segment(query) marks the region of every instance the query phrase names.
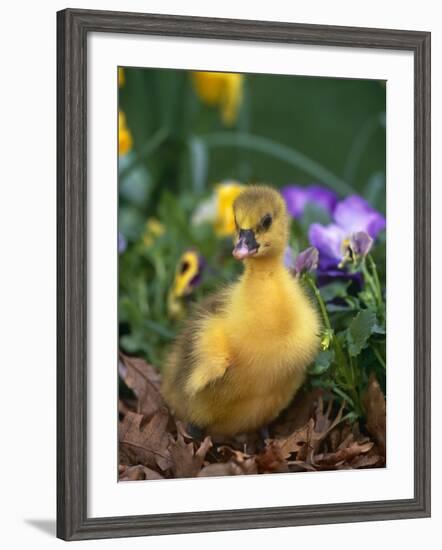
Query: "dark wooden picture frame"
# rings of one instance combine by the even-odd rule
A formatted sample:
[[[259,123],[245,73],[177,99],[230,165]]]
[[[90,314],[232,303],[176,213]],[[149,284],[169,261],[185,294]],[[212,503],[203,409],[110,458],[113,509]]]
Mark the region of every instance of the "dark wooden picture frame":
[[[57,251],[57,298],[58,302],[57,373],[57,536],[66,540],[71,540],[258,528],[425,517],[430,516],[430,32],[423,32],[253,21],[67,9],[57,14]],[[120,33],[349,47],[370,48],[412,51],[414,56],[414,109],[415,131],[414,158],[414,221],[415,227],[414,250],[414,375],[415,391],[414,414],[414,497],[410,499],[382,501],[165,514],[91,518],[87,517],[87,204],[87,37],[90,32]]]

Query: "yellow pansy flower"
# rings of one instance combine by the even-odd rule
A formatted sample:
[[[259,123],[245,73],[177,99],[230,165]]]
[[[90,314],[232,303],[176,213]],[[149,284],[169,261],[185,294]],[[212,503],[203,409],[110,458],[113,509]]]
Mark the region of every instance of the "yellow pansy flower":
[[[143,237],[143,242],[146,247],[150,247],[155,241],[157,237],[159,237],[165,233],[165,228],[163,224],[157,219],[152,217],[147,220]]]
[[[192,77],[195,89],[198,95],[203,102],[211,106],[215,106],[220,109],[223,123],[228,126],[232,126],[236,122],[243,95],[243,85],[244,75],[237,73],[207,72],[193,72]]]
[[[192,222],[197,225],[201,223],[209,222],[213,224],[216,234],[221,237],[232,236],[235,231],[235,225],[233,211],[233,202],[245,187],[244,185],[235,181],[227,181],[216,185],[212,196],[201,203],[195,212],[192,218]]]
[[[118,83],[119,87],[123,87],[125,84],[125,73],[123,68],[122,67],[118,67]]]
[[[233,211],[233,204],[238,195],[244,190],[244,185],[236,182],[227,182],[229,183],[218,184],[215,188],[217,202],[217,206],[215,222],[215,232],[221,237],[233,235],[235,231],[235,223]]]
[[[194,288],[198,286],[201,280],[201,276],[205,263],[202,257],[194,250],[187,250],[181,256],[176,268],[175,277],[168,295],[168,311],[171,318],[177,319],[183,316],[185,312],[185,303],[182,301],[193,292]]]
[[[132,136],[127,126],[126,121],[126,116],[120,109],[119,113],[119,117],[118,121],[119,125],[118,129],[119,151],[119,155],[125,155],[132,147]]]

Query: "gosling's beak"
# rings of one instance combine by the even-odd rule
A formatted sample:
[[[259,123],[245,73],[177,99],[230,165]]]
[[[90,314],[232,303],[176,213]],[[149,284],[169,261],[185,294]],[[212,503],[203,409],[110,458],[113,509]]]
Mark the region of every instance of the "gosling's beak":
[[[251,230],[244,230],[242,228],[239,232],[239,237],[237,242],[234,248],[232,253],[235,259],[242,260],[256,253],[259,249],[259,245],[256,241],[254,232]]]

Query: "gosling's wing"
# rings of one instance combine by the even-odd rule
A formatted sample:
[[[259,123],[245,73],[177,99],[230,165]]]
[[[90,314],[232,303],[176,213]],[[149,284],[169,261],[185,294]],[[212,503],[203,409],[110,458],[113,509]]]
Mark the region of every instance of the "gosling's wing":
[[[187,395],[191,396],[201,391],[206,387],[223,377],[230,364],[230,358],[226,339],[225,322],[223,313],[228,295],[226,289],[210,296],[196,307],[180,337],[178,359],[180,363],[180,367],[177,371],[176,383],[181,385]]]

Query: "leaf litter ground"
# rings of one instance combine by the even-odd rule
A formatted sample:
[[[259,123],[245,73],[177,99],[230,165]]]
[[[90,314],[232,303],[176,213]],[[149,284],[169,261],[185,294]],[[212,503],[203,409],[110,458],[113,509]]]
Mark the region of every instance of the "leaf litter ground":
[[[331,396],[319,390],[299,392],[288,408],[269,426],[268,437],[264,438],[260,432],[240,435],[233,438],[219,439],[208,435],[199,439],[191,434],[180,420],[176,419],[164,402],[160,393],[161,375],[152,366],[141,359],[120,354],[119,363],[120,388],[119,411],[119,480],[124,481],[273,473],[370,468],[385,466],[386,430],[386,415],[385,398],[376,379],[372,374],[364,400],[366,419],[363,423],[345,414],[345,407],[336,405]]]

